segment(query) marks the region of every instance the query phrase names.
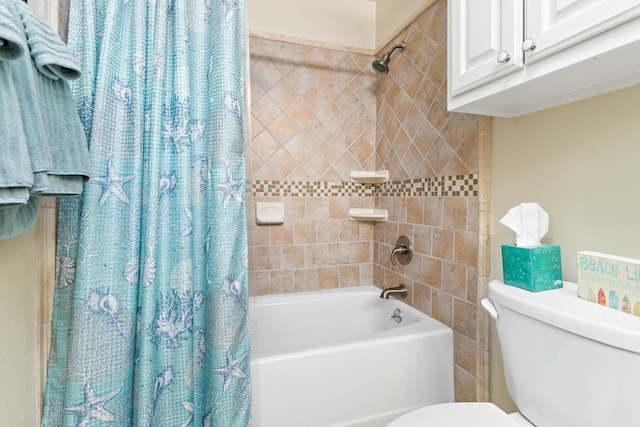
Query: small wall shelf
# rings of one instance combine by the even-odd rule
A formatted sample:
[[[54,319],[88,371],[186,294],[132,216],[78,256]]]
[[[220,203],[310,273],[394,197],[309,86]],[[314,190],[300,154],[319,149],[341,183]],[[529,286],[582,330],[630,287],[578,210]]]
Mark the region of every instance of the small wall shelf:
[[[368,184],[372,184],[383,183],[389,181],[389,170],[371,171],[353,171],[350,173],[350,177],[353,182],[363,183]]]
[[[259,225],[279,225],[284,223],[284,203],[281,202],[277,203],[262,203],[258,202],[256,205],[256,223]]]
[[[388,219],[388,211],[385,209],[377,209],[357,208],[349,209],[349,216],[351,220],[358,221],[381,222],[386,222]]]

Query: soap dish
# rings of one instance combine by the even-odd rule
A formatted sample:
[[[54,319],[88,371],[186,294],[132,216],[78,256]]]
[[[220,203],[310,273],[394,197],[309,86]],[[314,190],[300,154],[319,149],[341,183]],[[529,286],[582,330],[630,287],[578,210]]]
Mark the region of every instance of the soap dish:
[[[372,172],[368,171],[353,171],[350,173],[350,177],[353,182],[363,183],[368,184],[372,184],[383,183],[389,181],[389,170],[381,170]]]
[[[278,225],[284,223],[284,203],[260,203],[260,202],[256,204],[256,223],[259,225]]]
[[[385,209],[377,209],[357,208],[349,209],[349,216],[351,220],[358,221],[384,222],[388,220],[388,211]]]

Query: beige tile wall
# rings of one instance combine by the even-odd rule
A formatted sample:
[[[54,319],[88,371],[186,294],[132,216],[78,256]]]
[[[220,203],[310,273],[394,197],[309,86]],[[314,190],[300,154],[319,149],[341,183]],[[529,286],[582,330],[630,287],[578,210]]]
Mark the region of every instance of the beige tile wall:
[[[354,170],[371,170],[375,169],[376,97],[376,76],[370,66],[371,57],[364,55],[261,39],[252,37],[250,41],[251,111],[252,140],[247,149],[250,285],[252,294],[276,293],[372,283],[373,225],[348,220],[348,209],[355,207],[373,207],[375,202],[371,186],[348,183],[350,172]],[[259,226],[255,224],[255,202],[280,201],[285,203],[285,223],[277,226]]]
[[[478,303],[483,293],[485,261],[477,259],[484,246],[477,243],[487,232],[479,222],[484,178],[479,176],[482,117],[448,113],[446,106],[446,2],[437,2],[395,38],[406,41],[406,50],[393,53],[388,76],[373,73],[369,56],[255,38],[251,38],[252,142],[247,148],[250,264],[250,287],[252,295],[369,284],[392,286],[404,282],[411,290],[408,302],[454,329],[456,399],[463,401],[486,400],[486,333]],[[257,201],[281,201],[285,203],[285,223],[280,226],[256,226],[253,212]],[[379,207],[388,209],[391,220],[380,224],[351,222],[348,218],[349,207]],[[392,182],[373,187],[349,183],[349,171],[389,169]],[[409,266],[391,266],[389,256],[399,235],[409,236],[416,252]],[[448,186],[468,182],[464,192]]]
[[[378,79],[377,106],[377,165],[390,170],[393,178],[406,179],[469,176],[476,177],[475,191],[468,195],[457,195],[410,197],[381,196],[376,203],[390,211],[390,221],[375,227],[375,252],[374,283],[391,285],[404,282],[412,292],[413,305],[454,329],[456,399],[463,401],[484,400],[477,391],[477,350],[480,346],[477,341],[478,261],[479,204],[478,191],[480,117],[448,112],[446,102],[446,3],[438,2],[398,35],[397,40],[404,40],[407,46],[403,52],[392,55],[390,74]],[[408,266],[391,265],[389,257],[398,235],[406,235],[414,242],[415,258]]]

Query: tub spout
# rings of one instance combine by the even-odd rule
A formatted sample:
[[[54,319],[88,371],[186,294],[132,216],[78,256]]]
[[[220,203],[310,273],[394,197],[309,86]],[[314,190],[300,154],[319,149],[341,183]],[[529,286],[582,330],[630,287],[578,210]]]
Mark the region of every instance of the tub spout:
[[[380,295],[380,298],[387,299],[390,297],[388,296],[394,296],[403,299],[407,297],[408,292],[406,286],[403,284],[398,285],[400,286],[388,288],[384,287]]]

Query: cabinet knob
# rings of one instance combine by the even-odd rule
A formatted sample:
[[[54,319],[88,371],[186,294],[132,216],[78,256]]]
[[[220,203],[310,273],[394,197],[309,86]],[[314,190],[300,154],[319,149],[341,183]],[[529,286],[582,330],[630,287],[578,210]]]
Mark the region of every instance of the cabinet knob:
[[[500,63],[504,63],[510,61],[511,58],[508,52],[503,50],[504,51],[500,51],[497,57],[497,62]]]
[[[524,40],[522,44],[522,50],[526,52],[527,51],[533,50],[536,48],[536,44],[531,38],[527,38],[529,39]]]

